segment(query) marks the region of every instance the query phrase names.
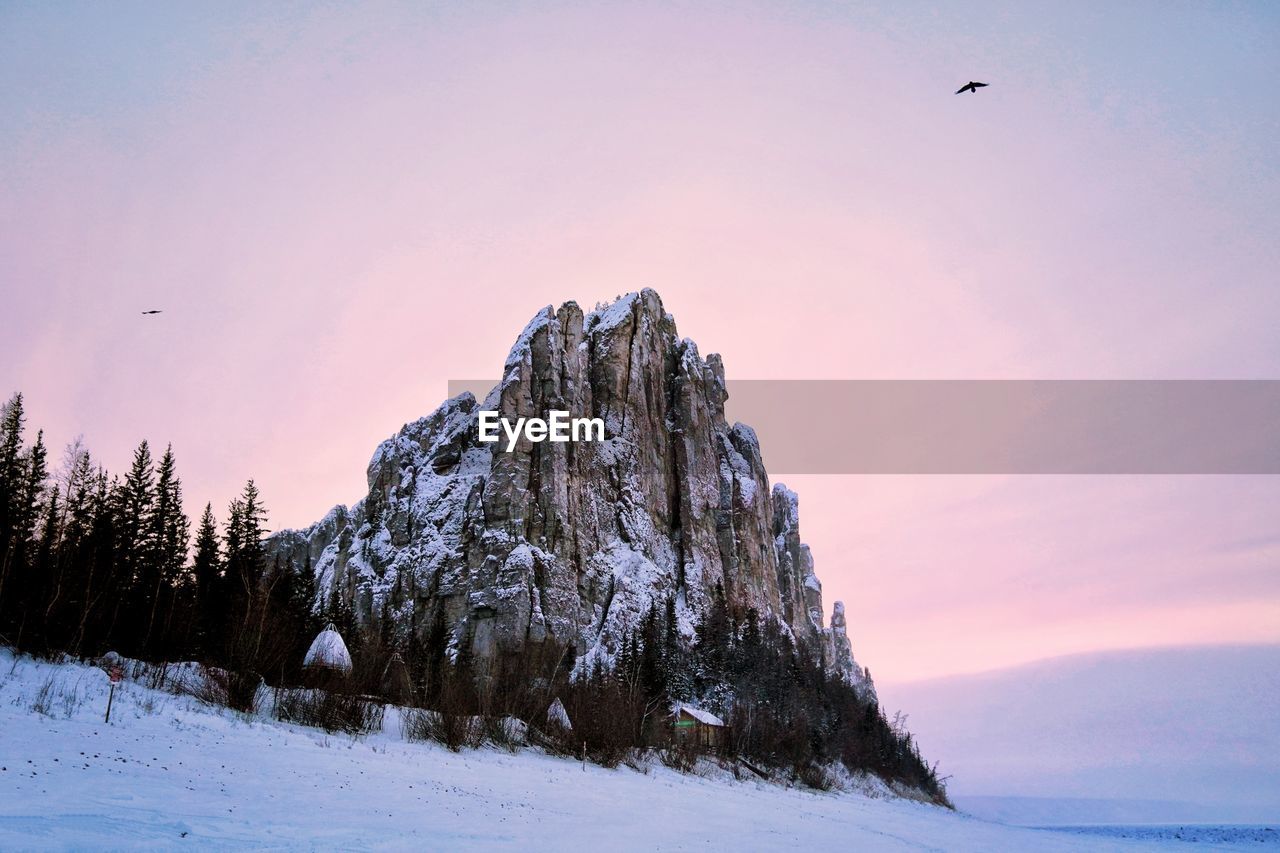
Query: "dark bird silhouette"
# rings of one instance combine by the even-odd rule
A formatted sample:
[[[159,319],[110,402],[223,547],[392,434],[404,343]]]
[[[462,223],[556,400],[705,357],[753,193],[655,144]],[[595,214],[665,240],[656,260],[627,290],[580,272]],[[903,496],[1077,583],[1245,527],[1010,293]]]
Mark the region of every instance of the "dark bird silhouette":
[[[989,84],[978,82],[970,81],[955,92],[956,95],[966,91],[976,93],[977,88],[989,86]]]
[[[141,313],[144,315],[152,315],[162,313],[162,310],[156,310],[152,310],[142,311]]]

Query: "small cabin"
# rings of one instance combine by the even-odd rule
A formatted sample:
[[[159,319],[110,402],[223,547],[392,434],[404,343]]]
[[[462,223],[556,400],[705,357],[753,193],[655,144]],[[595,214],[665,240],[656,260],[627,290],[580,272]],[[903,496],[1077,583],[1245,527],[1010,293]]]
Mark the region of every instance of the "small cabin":
[[[713,750],[721,748],[724,744],[726,727],[722,719],[708,711],[686,703],[678,703],[673,706],[671,717],[673,736],[676,742]]]

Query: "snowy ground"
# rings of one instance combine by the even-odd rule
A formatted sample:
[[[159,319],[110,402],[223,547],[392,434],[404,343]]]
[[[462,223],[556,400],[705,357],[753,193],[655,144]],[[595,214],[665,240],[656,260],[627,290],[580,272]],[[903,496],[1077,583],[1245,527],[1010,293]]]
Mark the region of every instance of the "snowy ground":
[[[436,745],[404,742],[390,713],[384,734],[356,739],[239,715],[125,681],[117,690],[111,724],[103,724],[107,685],[102,671],[89,667],[37,663],[0,651],[0,850],[217,847],[455,850],[478,849],[547,850],[789,850],[794,849],[1056,851],[1092,850],[1257,849],[1267,839],[1232,842],[1213,835],[1193,846],[1175,838],[1133,839],[1009,827],[907,801],[846,793],[822,793],[678,774],[657,764],[644,774],[631,769],[608,770],[527,750],[515,755],[488,749],[453,754]]]

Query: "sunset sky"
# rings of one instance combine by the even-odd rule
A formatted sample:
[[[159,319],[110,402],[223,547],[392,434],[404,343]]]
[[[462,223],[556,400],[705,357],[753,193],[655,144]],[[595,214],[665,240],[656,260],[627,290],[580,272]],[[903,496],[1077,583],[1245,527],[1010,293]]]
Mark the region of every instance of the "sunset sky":
[[[1280,378],[1280,6],[1270,3],[722,3],[302,4],[267,10],[260,4],[0,4],[0,395],[24,391],[30,421],[56,449],[79,433],[111,470],[123,470],[137,441],[172,442],[193,514],[209,500],[221,514],[247,477],[256,477],[277,528],[306,524],[364,494],[364,469],[377,443],[443,401],[447,379],[496,376],[515,336],[539,307],[574,299],[585,307],[646,285],[657,289],[683,334],[722,356],[732,379],[959,378]],[[1280,477],[793,477],[770,471],[801,494],[801,532],[812,547],[828,601],[846,600],[856,657],[888,682],[993,668],[1065,653],[1152,645],[1280,641]],[[976,94],[951,94],[971,78],[992,84]]]

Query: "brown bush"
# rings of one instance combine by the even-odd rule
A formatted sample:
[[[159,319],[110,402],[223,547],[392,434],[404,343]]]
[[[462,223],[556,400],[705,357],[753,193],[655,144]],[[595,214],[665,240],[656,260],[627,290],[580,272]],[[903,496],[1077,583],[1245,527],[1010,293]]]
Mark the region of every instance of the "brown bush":
[[[257,708],[258,691],[263,682],[261,677],[255,673],[232,671],[213,667],[204,669],[204,680],[197,688],[196,697],[210,704],[220,705],[246,713],[253,713]]]
[[[580,679],[568,685],[564,703],[573,728],[559,733],[558,738],[570,741],[561,745],[561,751],[578,755],[583,749],[587,758],[605,767],[615,767],[626,758],[630,750],[643,745],[640,740],[640,731],[645,711],[642,701],[632,698],[621,683],[606,675]]]
[[[690,739],[673,741],[667,746],[659,751],[660,760],[666,766],[684,773],[691,772],[696,766],[700,753],[696,745]]]
[[[406,712],[402,719],[402,727],[405,738],[409,740],[434,741],[443,745],[452,751],[458,752],[465,747],[478,747],[484,742],[485,736],[481,719],[473,716],[427,709],[413,709]]]
[[[798,769],[796,773],[796,779],[805,786],[815,790],[828,791],[835,787],[835,780],[831,773],[824,767],[816,763],[811,763]]]
[[[279,690],[276,708],[276,716],[279,720],[317,727],[329,732],[342,732],[355,735],[366,734],[381,729],[385,707],[380,703],[363,697],[314,689],[300,688]]]

